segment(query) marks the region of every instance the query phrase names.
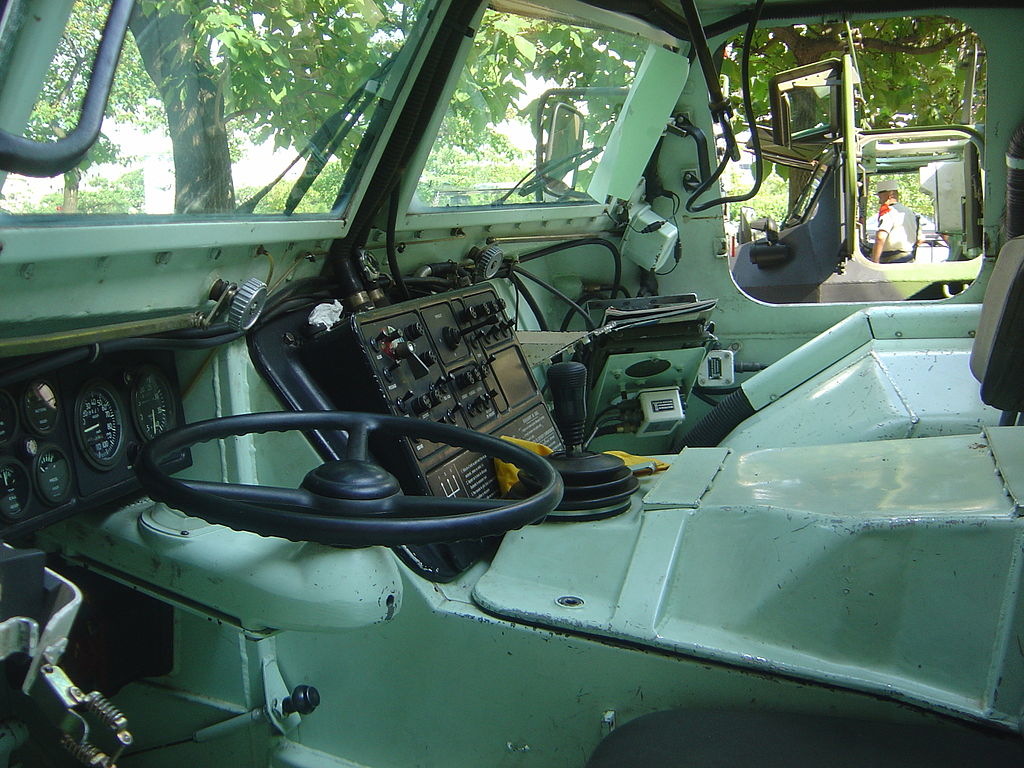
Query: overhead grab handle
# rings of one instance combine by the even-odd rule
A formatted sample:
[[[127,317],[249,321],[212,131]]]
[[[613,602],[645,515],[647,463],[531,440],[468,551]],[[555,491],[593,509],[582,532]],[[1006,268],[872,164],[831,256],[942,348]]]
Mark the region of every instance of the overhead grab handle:
[[[0,129],[0,170],[36,177],[50,177],[60,175],[75,167],[97,140],[120,54],[135,0],[113,0],[96,55],[77,126],[65,137],[54,142],[36,142]]]

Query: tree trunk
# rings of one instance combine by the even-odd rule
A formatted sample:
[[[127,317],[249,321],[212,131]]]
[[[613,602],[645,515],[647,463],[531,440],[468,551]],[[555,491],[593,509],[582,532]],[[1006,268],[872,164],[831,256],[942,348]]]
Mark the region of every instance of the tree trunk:
[[[76,168],[64,173],[64,177],[63,199],[61,207],[61,212],[65,214],[72,214],[77,212],[81,177],[81,172]]]
[[[235,206],[227,130],[224,118],[224,105],[215,72],[194,48],[194,26],[189,17],[174,13],[162,15],[155,11],[144,15],[136,5],[130,25],[146,69],[158,89],[167,114],[175,174],[175,213],[210,213],[232,211]]]

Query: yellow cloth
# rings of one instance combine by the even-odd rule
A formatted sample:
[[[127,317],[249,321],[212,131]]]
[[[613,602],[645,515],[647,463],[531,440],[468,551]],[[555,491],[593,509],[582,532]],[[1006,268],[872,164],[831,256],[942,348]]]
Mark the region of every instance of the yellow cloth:
[[[652,457],[638,456],[620,451],[606,451],[605,453],[622,459],[635,475],[647,475],[666,470],[670,465]],[[499,459],[495,458],[494,463],[500,493],[504,495],[518,480],[519,469],[514,465]],[[548,446],[535,442],[507,436],[501,438],[542,456],[550,455],[553,451]]]

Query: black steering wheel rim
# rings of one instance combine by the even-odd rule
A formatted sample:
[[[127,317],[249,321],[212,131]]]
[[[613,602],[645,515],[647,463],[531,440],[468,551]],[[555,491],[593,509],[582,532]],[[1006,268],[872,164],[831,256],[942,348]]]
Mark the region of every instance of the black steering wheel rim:
[[[398,546],[448,542],[497,535],[543,519],[560,501],[563,488],[561,478],[545,459],[508,441],[454,426],[406,417],[338,411],[256,413],[209,419],[164,432],[144,447],[135,466],[142,488],[155,500],[206,521],[261,535],[339,546]],[[515,464],[541,481],[541,489],[525,499],[509,500],[395,496],[384,499],[338,499],[321,496],[305,488],[291,489],[175,479],[160,467],[164,458],[199,443],[251,434],[294,431],[347,430],[353,462],[365,458],[367,437],[370,432],[424,439],[466,449]]]

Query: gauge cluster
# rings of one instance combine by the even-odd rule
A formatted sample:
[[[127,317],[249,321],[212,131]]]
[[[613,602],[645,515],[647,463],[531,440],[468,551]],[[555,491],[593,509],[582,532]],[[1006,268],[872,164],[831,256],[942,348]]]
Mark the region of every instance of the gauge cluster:
[[[182,424],[182,407],[172,355],[161,352],[145,355],[115,356],[90,364],[78,364],[30,378],[0,388],[0,539],[11,539],[78,512],[130,496],[140,490],[132,467],[142,445],[170,428]],[[168,467],[172,472],[191,464],[188,453],[170,457]]]

